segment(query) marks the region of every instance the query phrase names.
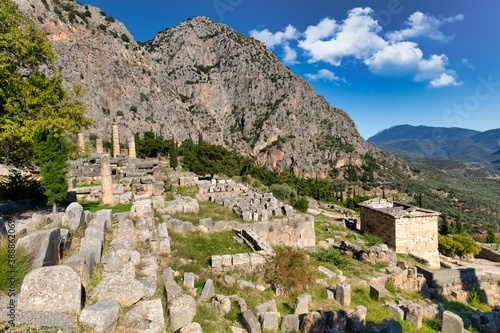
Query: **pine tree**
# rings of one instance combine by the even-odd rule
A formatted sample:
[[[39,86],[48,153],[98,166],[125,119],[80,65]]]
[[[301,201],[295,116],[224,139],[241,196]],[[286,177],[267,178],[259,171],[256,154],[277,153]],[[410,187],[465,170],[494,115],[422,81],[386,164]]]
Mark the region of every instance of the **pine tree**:
[[[487,243],[495,243],[496,239],[495,233],[494,232],[492,228],[490,227],[488,230],[488,232],[486,240]]]
[[[447,235],[449,232],[449,228],[447,216],[446,214],[443,214],[439,232],[442,235]]]
[[[463,232],[462,215],[460,211],[459,210],[456,224],[456,230],[457,234],[461,234]]]
[[[419,195],[419,207],[423,208],[423,196],[421,192]]]
[[[382,196],[383,199],[386,199],[385,188],[382,188],[383,191]]]
[[[66,176],[69,166],[67,162],[68,148],[68,144],[64,136],[46,131],[36,134],[34,149],[36,154],[35,163],[40,168],[41,184],[44,190],[48,203],[53,206],[53,216],[55,216],[57,209],[57,204],[62,203],[66,196],[68,189],[68,185],[66,180]]]
[[[204,144],[202,134],[200,131],[198,134],[198,149],[202,147]]]
[[[170,158],[170,167],[175,168],[173,169],[177,168],[178,164],[178,149],[177,144],[174,139],[173,136],[170,143],[170,150],[169,148]]]

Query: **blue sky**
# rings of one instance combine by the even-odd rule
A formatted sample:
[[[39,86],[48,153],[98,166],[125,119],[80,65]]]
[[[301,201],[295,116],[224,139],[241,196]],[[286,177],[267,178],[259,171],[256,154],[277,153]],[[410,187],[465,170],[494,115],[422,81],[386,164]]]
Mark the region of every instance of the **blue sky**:
[[[362,136],[366,139],[383,129],[400,124],[422,125],[446,127],[462,127],[480,130],[500,128],[500,19],[500,2],[496,0],[482,0],[479,5],[470,1],[460,0],[433,1],[429,0],[316,0],[312,1],[212,0],[135,1],[127,0],[91,0],[86,2],[99,8],[125,24],[136,40],[145,41],[153,38],[157,32],[176,25],[188,18],[202,15],[223,23],[241,33],[262,40],[293,71],[303,77],[334,106],[345,110],[355,121]]]

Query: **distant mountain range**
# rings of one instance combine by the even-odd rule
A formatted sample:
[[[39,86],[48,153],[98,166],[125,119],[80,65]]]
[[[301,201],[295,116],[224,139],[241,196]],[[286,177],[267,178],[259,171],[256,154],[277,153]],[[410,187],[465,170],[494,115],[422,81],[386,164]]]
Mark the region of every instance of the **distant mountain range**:
[[[382,131],[368,139],[369,142],[382,149],[402,157],[406,155],[415,156],[420,156],[434,159],[447,160],[453,160],[471,163],[475,163],[494,168],[500,170],[500,129],[494,129],[483,132],[461,128],[430,127],[424,126],[398,125]]]

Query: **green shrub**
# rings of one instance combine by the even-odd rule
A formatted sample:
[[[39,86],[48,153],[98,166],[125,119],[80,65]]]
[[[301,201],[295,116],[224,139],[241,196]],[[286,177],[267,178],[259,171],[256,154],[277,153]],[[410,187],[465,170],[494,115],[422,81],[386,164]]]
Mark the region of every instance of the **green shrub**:
[[[367,231],[364,234],[365,240],[367,241],[368,245],[369,246],[373,246],[377,245],[382,244],[384,243],[382,238],[378,236]]]
[[[39,180],[30,175],[22,175],[20,171],[14,170],[7,176],[0,177],[0,200],[9,200],[16,201],[24,199],[30,199],[35,202],[41,202],[45,200],[45,196]]]
[[[288,203],[293,206],[296,204],[297,200],[297,193],[291,188],[288,185],[284,184],[274,184],[270,186],[270,190],[276,198],[285,202]]]
[[[475,284],[472,289],[472,290],[469,291],[468,295],[468,299],[470,304],[475,305],[481,302],[482,300],[482,292],[478,284]]]
[[[9,293],[12,285],[12,289],[19,292],[24,277],[28,274],[31,269],[31,258],[23,248],[16,249],[14,253],[15,256],[12,262],[12,251],[9,257],[9,242],[6,238],[0,241],[0,294],[5,293]]]
[[[309,264],[309,261],[305,253],[291,247],[286,246],[277,249],[275,257],[269,257],[266,262],[264,269],[264,277],[274,290],[281,290],[285,295],[289,295],[294,292],[300,292],[309,286],[314,281],[312,268]]]
[[[332,264],[339,268],[341,271],[349,266],[349,262],[347,258],[343,256],[340,252],[332,247],[331,247],[327,249],[319,249],[315,252],[311,254],[318,260],[323,262],[327,262]]]
[[[306,213],[309,207],[309,203],[307,199],[300,197],[302,198],[298,198],[294,206],[296,209],[303,213]]]
[[[121,33],[121,39],[125,42],[129,43],[130,41],[130,39],[127,35],[123,33],[122,35]]]
[[[469,254],[477,255],[481,250],[472,237],[464,235],[455,235],[452,237],[447,237],[442,235],[438,235],[438,241],[439,251],[447,255],[457,255],[461,256]]]
[[[137,112],[137,106],[133,105],[130,107],[130,111],[135,112]]]

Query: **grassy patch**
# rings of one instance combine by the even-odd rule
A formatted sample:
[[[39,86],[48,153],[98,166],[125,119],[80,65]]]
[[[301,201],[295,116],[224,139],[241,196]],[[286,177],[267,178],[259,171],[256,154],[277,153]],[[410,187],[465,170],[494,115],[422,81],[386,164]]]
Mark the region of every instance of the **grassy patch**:
[[[171,245],[173,258],[181,257],[193,260],[204,268],[210,265],[210,259],[212,255],[216,255],[231,254],[251,252],[251,250],[247,245],[238,243],[235,242],[232,237],[235,236],[235,232],[231,231],[221,232],[208,234],[204,234],[200,232],[193,232],[185,234],[171,232],[170,235],[172,246]]]
[[[316,243],[317,243],[324,240],[328,238],[332,238],[333,236],[326,230],[328,227],[320,225],[324,223],[325,222],[321,222],[315,221],[315,229]]]
[[[224,206],[222,206],[213,202],[205,201],[199,201],[199,213],[183,213],[171,214],[171,218],[185,221],[189,221],[197,225],[199,220],[205,218],[211,218],[215,221],[235,221],[242,222],[242,218],[230,209]]]
[[[107,205],[103,205],[97,202],[89,202],[87,203],[83,203],[82,206],[84,210],[88,210],[94,213],[95,213],[100,210],[105,209],[112,209],[113,214],[114,213],[118,213],[129,212],[132,206],[132,203],[126,204],[118,204],[113,206]]]
[[[189,186],[183,187],[185,186],[177,186],[176,189],[177,189],[177,193],[182,195],[183,196],[188,196],[196,199],[196,194],[198,194],[198,189],[197,187]]]
[[[15,257],[9,257],[9,243],[6,238],[0,241],[0,294],[8,293],[12,283],[15,290],[19,292],[24,277],[31,271],[31,259],[27,252],[24,248],[17,248],[14,253]],[[14,280],[11,280],[12,276]],[[8,261],[13,259],[13,261]]]

